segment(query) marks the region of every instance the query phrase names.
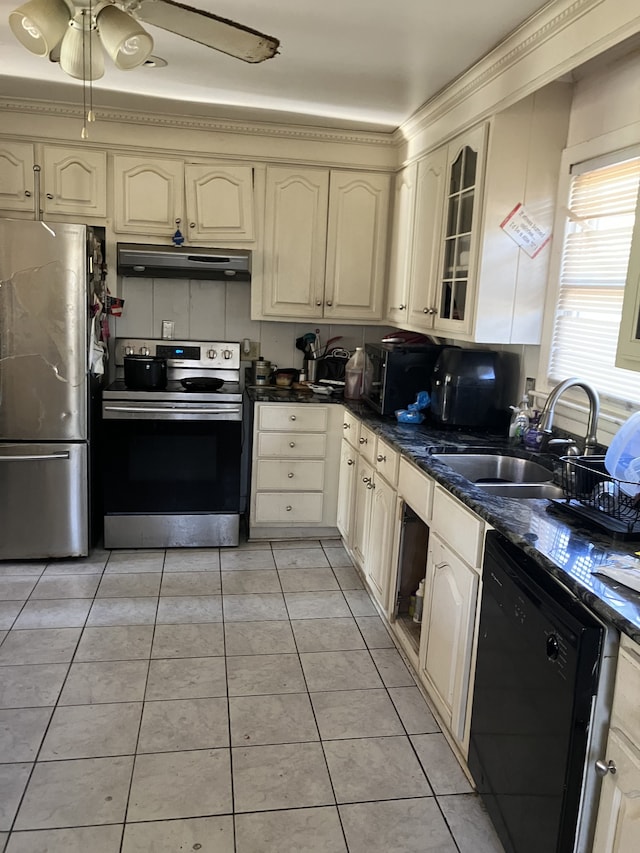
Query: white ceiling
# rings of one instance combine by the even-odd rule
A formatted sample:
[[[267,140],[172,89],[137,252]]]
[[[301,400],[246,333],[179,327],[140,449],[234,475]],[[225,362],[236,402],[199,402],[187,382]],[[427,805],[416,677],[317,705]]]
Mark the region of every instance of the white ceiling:
[[[193,0],[190,4],[281,39],[280,55],[254,66],[162,30],[146,25],[155,42],[153,53],[168,61],[167,68],[142,68],[119,72],[106,57],[106,76],[94,84],[94,103],[105,106],[158,108],[162,102],[140,101],[137,96],[176,101],[174,105],[161,104],[174,112],[240,116],[246,109],[252,117],[302,120],[329,125],[389,130],[396,127],[420,106],[481,57],[545,3],[538,0],[314,0]],[[68,78],[57,64],[31,54],[17,42],[6,23],[9,12],[21,4],[19,0],[0,0],[0,93],[6,96],[48,98],[75,103],[81,98],[81,84]]]

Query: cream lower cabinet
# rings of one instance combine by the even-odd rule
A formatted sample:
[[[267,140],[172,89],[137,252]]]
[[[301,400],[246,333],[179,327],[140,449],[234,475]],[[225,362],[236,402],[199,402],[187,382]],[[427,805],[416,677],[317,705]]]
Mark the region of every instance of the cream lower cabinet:
[[[342,407],[337,405],[258,403],[255,408],[253,443],[250,509],[250,538],[289,539],[328,536],[335,536],[337,532],[336,522],[340,444],[340,425],[342,421]]]
[[[603,778],[595,835],[592,853],[636,853],[640,848],[640,742],[640,647],[627,638],[622,636],[613,700],[610,731],[606,751],[602,761],[612,769]]]
[[[341,450],[339,480],[337,508],[337,527],[347,546],[351,547],[353,509],[355,496],[356,474],[357,454],[354,447],[344,438],[341,444]]]
[[[468,749],[474,647],[477,640],[477,619],[482,561],[486,523],[438,484],[434,491],[427,560],[424,605],[420,642],[419,661],[420,675],[443,721],[465,755]]]
[[[462,742],[464,735],[472,649],[479,581],[479,573],[464,562],[432,531],[429,542],[420,652],[420,673],[424,678],[432,698],[449,729],[458,742]]]

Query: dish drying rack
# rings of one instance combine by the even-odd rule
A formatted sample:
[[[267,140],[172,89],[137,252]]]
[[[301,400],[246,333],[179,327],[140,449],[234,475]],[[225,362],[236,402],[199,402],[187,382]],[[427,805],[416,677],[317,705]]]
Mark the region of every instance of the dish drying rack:
[[[640,539],[640,484],[636,482],[622,481],[609,475],[605,466],[605,456],[562,456],[561,484],[566,498],[553,500],[553,504],[595,524],[615,538],[624,539]],[[630,491],[637,492],[637,496],[632,497],[621,488],[621,484],[632,486]]]

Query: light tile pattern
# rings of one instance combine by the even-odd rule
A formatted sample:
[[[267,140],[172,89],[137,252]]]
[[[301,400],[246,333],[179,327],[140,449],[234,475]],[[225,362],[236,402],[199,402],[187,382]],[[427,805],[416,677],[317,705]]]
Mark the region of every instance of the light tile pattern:
[[[423,853],[503,853],[491,823],[456,760],[339,539],[304,542],[243,543],[236,549],[97,551],[84,560],[0,564],[0,852],[9,853],[171,853],[179,849],[215,853]]]

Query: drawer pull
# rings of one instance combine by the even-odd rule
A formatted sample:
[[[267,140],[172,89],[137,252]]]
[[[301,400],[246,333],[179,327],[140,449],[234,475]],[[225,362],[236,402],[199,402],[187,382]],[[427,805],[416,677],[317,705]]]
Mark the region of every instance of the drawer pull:
[[[295,446],[295,442],[291,441],[289,444],[290,448],[294,448]]]
[[[288,478],[290,479],[294,477],[294,473],[293,472],[289,472],[288,474]]]
[[[354,464],[354,460],[352,459],[348,459],[347,461],[347,465],[352,466]]]
[[[291,415],[290,418],[291,421],[296,421],[296,415]]]
[[[289,505],[287,506],[286,507],[286,511],[288,512],[292,511],[292,507],[293,506]]]
[[[360,437],[359,442],[362,446],[363,445],[368,443],[368,439],[364,437]]]
[[[363,483],[368,484],[371,482],[371,478],[367,477],[363,477],[362,480]]]
[[[377,457],[377,461],[380,462],[386,462],[387,460],[386,455],[378,454]]]
[[[345,430],[350,428],[351,424],[346,422],[343,425],[343,427]]]
[[[376,484],[370,481],[367,484],[367,489],[374,489]]]

